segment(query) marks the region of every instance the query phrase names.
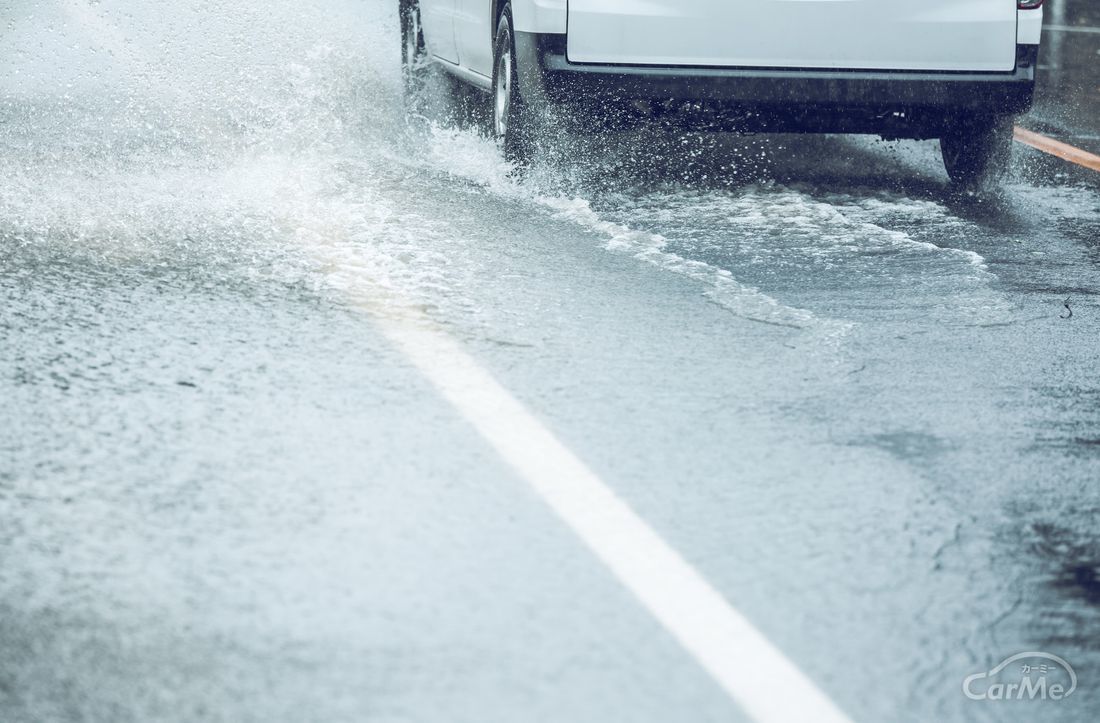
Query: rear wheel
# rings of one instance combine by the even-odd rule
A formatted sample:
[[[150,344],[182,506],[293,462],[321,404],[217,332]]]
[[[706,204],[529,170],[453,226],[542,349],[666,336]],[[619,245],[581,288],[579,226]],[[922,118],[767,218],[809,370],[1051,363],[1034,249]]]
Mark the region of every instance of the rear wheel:
[[[498,25],[494,47],[494,67],[492,83],[493,115],[493,135],[500,145],[507,160],[521,164],[529,162],[534,152],[535,121],[523,94],[519,78],[511,4],[505,6]]]
[[[401,64],[404,93],[407,108],[413,107],[415,101],[422,92],[426,83],[430,67],[428,60],[418,0],[400,0],[399,10],[400,16],[402,48]]]
[[[1013,121],[1009,116],[962,123],[948,129],[940,140],[940,144],[945,167],[954,185],[970,190],[987,190],[999,183],[1007,173],[1011,161],[1013,141]]]

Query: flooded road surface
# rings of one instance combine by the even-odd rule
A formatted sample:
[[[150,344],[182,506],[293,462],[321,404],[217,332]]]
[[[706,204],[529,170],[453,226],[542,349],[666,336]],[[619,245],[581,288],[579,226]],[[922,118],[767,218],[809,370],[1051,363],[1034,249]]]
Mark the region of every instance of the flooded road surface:
[[[132,1],[21,3],[4,11],[0,88],[0,717],[5,721],[727,721],[749,716],[631,582],[669,569],[655,558],[627,572],[531,478],[560,469],[567,451],[844,712],[855,721],[1093,721],[1100,706],[1100,188],[1092,177],[1021,146],[1005,192],[993,198],[958,197],[949,190],[934,143],[889,144],[856,138],[662,136],[654,131],[579,139],[525,175],[512,172],[489,141],[436,106],[408,120],[401,101],[395,13],[388,2],[182,1],[165,10]],[[962,684],[1020,652],[1045,652],[1072,665],[1078,686],[1061,701],[973,701]],[[524,447],[523,429],[513,430],[523,461],[501,452],[510,429],[485,430],[502,408],[469,410],[499,392],[561,447]],[[1035,121],[1083,129],[1089,120],[1053,94]],[[455,353],[415,357],[415,330],[427,327]],[[494,394],[446,387],[471,368]],[[1068,672],[1051,664],[1048,683],[1068,683]]]

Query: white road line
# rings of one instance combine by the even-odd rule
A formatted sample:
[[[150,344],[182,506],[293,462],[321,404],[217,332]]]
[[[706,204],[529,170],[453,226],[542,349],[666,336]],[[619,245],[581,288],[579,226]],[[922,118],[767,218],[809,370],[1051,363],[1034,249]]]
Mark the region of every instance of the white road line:
[[[811,721],[818,723],[849,720],[834,703],[649,526],[445,332],[420,315],[399,317],[380,313],[368,303],[360,303],[360,309],[372,314],[383,334],[401,350],[480,434],[534,489],[614,575],[723,688],[752,719],[767,722]]]

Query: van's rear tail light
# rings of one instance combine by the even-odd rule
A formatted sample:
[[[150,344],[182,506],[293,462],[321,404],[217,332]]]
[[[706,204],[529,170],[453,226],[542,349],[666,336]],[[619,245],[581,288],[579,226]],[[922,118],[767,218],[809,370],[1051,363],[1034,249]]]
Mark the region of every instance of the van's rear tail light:
[[[1018,0],[1018,8],[1022,10],[1028,10],[1040,8],[1043,4],[1044,0]]]

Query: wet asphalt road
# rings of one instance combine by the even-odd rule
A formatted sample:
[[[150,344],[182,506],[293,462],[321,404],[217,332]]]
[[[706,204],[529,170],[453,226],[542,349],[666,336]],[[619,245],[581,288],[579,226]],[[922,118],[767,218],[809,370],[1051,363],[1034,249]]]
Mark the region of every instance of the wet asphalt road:
[[[1100,193],[1095,176],[1021,147],[1004,193],[992,199],[951,194],[933,144],[842,138],[668,138],[651,132],[575,141],[569,162],[550,161],[518,180],[475,131],[401,113],[394,20],[387,3],[191,2],[169,11],[122,2],[13,11],[0,70],[0,713],[2,721],[368,720],[373,721],[728,721],[743,714],[378,328],[416,313],[430,316],[850,715],[860,721],[1093,721],[1100,706],[1100,375]],[[1083,146],[1094,132],[1097,34],[1071,33],[1045,55],[1047,89],[1028,124]],[[1081,682],[1067,701],[979,703],[963,696],[962,680],[1022,651],[1047,651],[1071,662]],[[1088,24],[1084,3],[1066,3],[1060,23]]]
[[[1029,118],[1031,127],[1047,129],[1059,138],[1095,154],[1100,154],[1100,135],[1094,119],[1100,116],[1100,81],[1094,72],[1098,58],[1098,39],[1100,24],[1100,8],[1086,2],[1053,2],[1046,8],[1042,55],[1039,67],[1041,82],[1037,89],[1036,104]]]

